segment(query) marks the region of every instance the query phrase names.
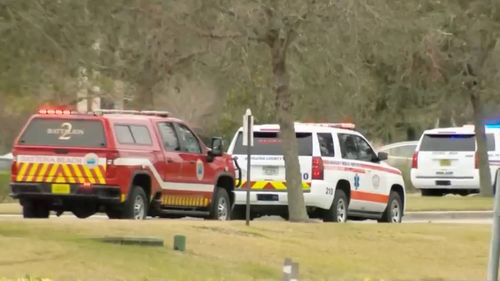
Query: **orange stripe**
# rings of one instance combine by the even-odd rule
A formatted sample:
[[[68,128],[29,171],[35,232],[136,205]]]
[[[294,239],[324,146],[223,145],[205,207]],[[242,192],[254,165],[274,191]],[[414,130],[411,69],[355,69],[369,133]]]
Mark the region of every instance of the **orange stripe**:
[[[66,180],[70,182],[71,183],[76,183],[75,177],[73,175],[71,170],[69,166],[71,166],[68,164],[64,164],[62,165],[63,171],[63,175],[65,176]]]
[[[72,164],[70,166],[75,176],[75,179],[80,183],[84,183],[85,181],[84,177],[83,176],[82,171],[80,169],[78,164]]]
[[[29,163],[28,162],[26,171],[23,175],[22,181],[26,182],[29,178],[29,175],[30,171],[32,168],[34,164],[33,163]]]
[[[386,195],[371,193],[360,191],[353,191],[355,190],[351,191],[351,198],[355,200],[370,201],[370,202],[383,203],[387,203],[388,199],[388,196]]]
[[[51,164],[49,172],[47,178],[44,180],[47,182],[52,182],[54,178],[57,173],[59,168],[59,164]]]
[[[43,163],[41,166],[40,170],[37,173],[37,178],[34,180],[38,182],[43,182],[43,180],[49,167],[50,167],[50,164],[46,163]]]
[[[42,166],[43,165],[39,163],[35,163],[30,170],[27,180],[28,182],[32,182],[36,180],[37,177],[36,177],[38,173]]]

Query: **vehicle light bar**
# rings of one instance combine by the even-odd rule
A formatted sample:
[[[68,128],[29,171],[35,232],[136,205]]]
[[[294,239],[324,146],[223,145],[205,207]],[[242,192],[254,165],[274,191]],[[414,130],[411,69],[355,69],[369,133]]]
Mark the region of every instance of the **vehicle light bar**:
[[[301,123],[301,124],[318,126],[335,128],[348,129],[355,129],[355,124],[351,123]]]
[[[496,129],[500,129],[500,124],[488,124],[484,126],[487,128]]]
[[[137,110],[128,110],[108,109],[101,109],[93,111],[97,114],[123,114],[144,115],[149,115],[154,116],[167,117],[171,114],[167,111],[157,111],[145,110],[141,111]]]

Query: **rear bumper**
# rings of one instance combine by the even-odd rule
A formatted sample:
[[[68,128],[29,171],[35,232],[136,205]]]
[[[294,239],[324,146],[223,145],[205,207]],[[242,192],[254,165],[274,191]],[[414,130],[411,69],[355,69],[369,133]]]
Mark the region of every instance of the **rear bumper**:
[[[411,177],[411,181],[414,186],[419,189],[451,189],[449,190],[458,189],[479,189],[479,181],[478,177],[466,177],[462,178],[444,177],[428,177],[416,176],[412,173]]]
[[[89,188],[85,188],[78,184],[70,184],[70,192],[66,194],[54,193],[51,192],[51,184],[45,183],[10,183],[11,191],[10,197],[17,199],[30,199],[57,200],[69,201],[76,200],[86,200],[95,201],[99,203],[114,204],[120,204],[121,194],[119,186],[104,186],[106,185],[93,186]]]
[[[316,181],[312,181],[310,190],[303,192],[306,207],[313,207],[325,209],[329,209],[333,201],[333,194],[327,195],[326,189],[331,187],[333,191],[336,186],[331,186],[328,182],[320,180]],[[252,190],[250,193],[250,204],[258,206],[288,206],[288,197],[287,190],[278,191],[270,190]],[[235,205],[246,205],[246,190],[242,189],[237,189],[235,192]]]

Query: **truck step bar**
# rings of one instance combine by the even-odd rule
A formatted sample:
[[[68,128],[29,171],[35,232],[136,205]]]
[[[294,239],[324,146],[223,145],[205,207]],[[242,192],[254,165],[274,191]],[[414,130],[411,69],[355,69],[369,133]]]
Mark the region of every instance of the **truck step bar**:
[[[210,212],[208,211],[188,210],[184,210],[164,209],[160,209],[156,211],[161,215],[178,215],[193,216],[198,217],[209,216]]]

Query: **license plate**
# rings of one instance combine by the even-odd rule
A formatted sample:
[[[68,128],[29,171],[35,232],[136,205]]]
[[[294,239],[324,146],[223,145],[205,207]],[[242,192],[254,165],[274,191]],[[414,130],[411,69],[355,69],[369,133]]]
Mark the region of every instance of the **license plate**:
[[[279,171],[279,168],[274,166],[265,166],[264,168],[263,166],[263,171],[264,175],[265,175],[269,176],[278,175]]]
[[[441,159],[440,162],[440,166],[450,166],[451,164],[451,160],[447,159]]]
[[[51,192],[54,194],[69,194],[70,192],[70,185],[68,184],[52,184],[51,187]]]

